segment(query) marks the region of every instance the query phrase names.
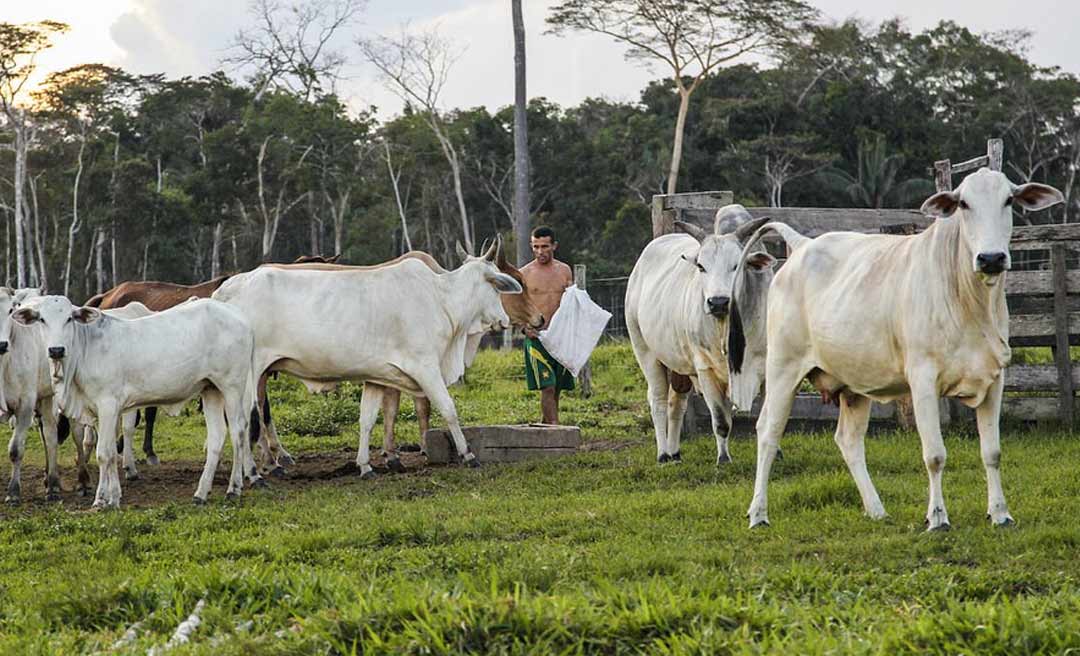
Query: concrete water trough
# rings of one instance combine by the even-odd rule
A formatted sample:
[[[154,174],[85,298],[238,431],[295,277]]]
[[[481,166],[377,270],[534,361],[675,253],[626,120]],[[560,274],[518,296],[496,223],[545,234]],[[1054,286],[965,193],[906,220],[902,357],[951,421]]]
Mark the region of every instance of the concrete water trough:
[[[581,444],[581,434],[578,426],[558,426],[542,424],[520,425],[488,425],[464,427],[463,432],[471,450],[481,463],[496,462],[508,462],[564,456],[576,453]],[[426,431],[424,437],[424,445],[429,463],[435,464],[456,462],[458,458],[448,429],[439,428]]]

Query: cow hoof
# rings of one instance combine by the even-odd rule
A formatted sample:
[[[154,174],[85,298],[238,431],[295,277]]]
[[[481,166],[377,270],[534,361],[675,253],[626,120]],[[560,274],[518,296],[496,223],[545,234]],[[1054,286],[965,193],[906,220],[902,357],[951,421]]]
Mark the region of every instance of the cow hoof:
[[[947,532],[951,530],[951,526],[949,523],[945,522],[927,529],[927,532]]]
[[[22,498],[18,495],[12,495],[10,494],[5,497],[5,502],[9,505],[18,505]]]
[[[151,454],[147,454],[146,460],[146,464],[156,466],[160,464],[160,461],[157,455],[153,453],[149,453]]]
[[[89,488],[79,488],[77,491],[77,495],[82,498],[85,498],[89,493]]]
[[[676,462],[680,463],[682,462],[681,455],[681,451],[674,453],[670,457],[671,462]]]
[[[295,459],[289,454],[281,451],[278,458],[278,462],[286,466],[295,465]]]
[[[269,489],[271,484],[265,479],[260,477],[256,479],[250,483],[251,487],[255,489]]]
[[[62,500],[62,498],[59,492],[55,490],[47,492],[46,499],[49,502],[58,502]]]
[[[136,481],[140,479],[140,476],[138,472],[131,472],[125,471],[125,479],[128,481]]]
[[[666,453],[661,453],[657,458],[657,462],[660,464],[666,464],[671,460],[671,456]]]
[[[784,460],[784,458],[782,450],[778,448],[776,452],[775,460]]]
[[[273,468],[269,473],[269,475],[278,478],[285,478],[286,474],[286,470],[280,465]]]
[[[766,520],[760,520],[755,523],[751,524],[750,528],[755,529],[770,528],[770,523]]]
[[[228,491],[225,496],[226,501],[237,501],[240,497],[240,493],[235,491]]]
[[[725,453],[718,455],[716,463],[718,467],[719,466],[732,462],[730,455]]]
[[[386,464],[388,468],[391,472],[398,473],[404,473],[406,470],[398,457],[394,457],[386,459]]]
[[[376,478],[376,474],[373,469],[369,469],[361,473],[360,478],[362,480],[370,480]]]
[[[474,455],[470,453],[465,459],[464,463],[467,467],[475,469],[480,467],[480,463],[478,459]]]
[[[1008,516],[993,524],[997,528],[1008,528],[1016,526],[1016,523],[1014,519]]]
[[[197,496],[193,496],[193,504],[197,506],[207,506],[207,499]]]

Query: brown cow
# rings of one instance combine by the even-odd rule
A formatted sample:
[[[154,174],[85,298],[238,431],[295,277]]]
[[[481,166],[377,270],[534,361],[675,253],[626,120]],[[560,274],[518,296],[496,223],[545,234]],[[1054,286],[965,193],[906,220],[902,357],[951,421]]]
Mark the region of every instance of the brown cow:
[[[524,280],[517,268],[510,264],[500,250],[496,263],[500,271],[513,277],[522,287],[522,294],[500,295],[504,308],[512,323],[517,326],[539,328],[544,324],[544,317],[534,305]],[[279,463],[292,464],[293,458],[280,446],[266,400],[266,375],[259,379],[259,400],[263,413],[265,443],[261,443],[264,462],[276,463],[271,472],[277,475],[284,474]],[[310,264],[266,264],[261,266],[281,268],[297,268],[328,271],[341,270],[372,270],[392,265],[406,259],[418,259],[437,273],[445,273],[446,269],[431,255],[422,251],[410,251],[392,260],[377,265],[359,266],[314,263]],[[403,471],[394,440],[394,427],[400,404],[400,390],[385,387],[382,407],[384,420],[384,449],[387,454],[387,465],[394,471]],[[428,429],[430,421],[430,404],[426,397],[416,396],[414,400],[421,436]],[[376,385],[367,381],[366,385]]]

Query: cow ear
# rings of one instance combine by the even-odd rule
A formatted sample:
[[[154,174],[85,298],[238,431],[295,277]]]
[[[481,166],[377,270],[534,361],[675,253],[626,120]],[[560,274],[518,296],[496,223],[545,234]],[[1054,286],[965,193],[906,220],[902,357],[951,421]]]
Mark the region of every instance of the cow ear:
[[[81,323],[88,324],[97,321],[102,315],[101,311],[95,308],[83,306],[72,310],[71,315],[72,318]]]
[[[22,325],[30,325],[37,321],[40,317],[40,314],[36,311],[30,308],[21,308],[12,313],[12,319]]]
[[[521,285],[512,277],[506,274],[501,273],[492,273],[486,276],[487,281],[501,294],[519,294],[523,291]]]
[[[1031,211],[1038,211],[1065,201],[1062,192],[1053,187],[1038,183],[1028,183],[1022,185],[1014,186],[1012,197],[1015,203],[1024,209]]]
[[[460,241],[455,241],[455,247],[456,253],[463,263],[468,260],[470,256],[461,244]]]
[[[673,222],[673,226],[676,232],[681,232],[689,235],[695,238],[697,241],[702,242],[707,235],[705,230],[696,225],[683,221],[677,220]]]
[[[777,260],[767,253],[758,251],[747,256],[746,261],[747,265],[753,270],[758,271],[768,270]]]
[[[922,205],[920,209],[921,213],[927,216],[949,217],[954,213],[959,203],[959,195],[954,191],[943,191],[935,194],[927,199]]]

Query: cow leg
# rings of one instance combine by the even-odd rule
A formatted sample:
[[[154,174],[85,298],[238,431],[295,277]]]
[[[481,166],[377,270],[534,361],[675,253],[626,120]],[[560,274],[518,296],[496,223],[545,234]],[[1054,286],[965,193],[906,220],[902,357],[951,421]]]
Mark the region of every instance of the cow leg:
[[[225,397],[225,409],[232,450],[232,467],[226,497],[235,499],[240,496],[243,484],[245,461],[244,445],[249,445],[248,438],[250,427],[250,419],[241,397],[231,394]]]
[[[386,464],[391,471],[399,473],[405,471],[398,453],[394,437],[394,429],[400,405],[401,392],[393,388],[383,388],[382,404],[384,427],[384,451],[386,458]]]
[[[206,461],[194,497],[194,502],[198,505],[206,504],[223,448],[226,428],[225,423],[224,397],[217,389],[207,389],[202,393],[203,409],[207,429],[206,452]]]
[[[681,461],[681,434],[685,415],[687,408],[689,394],[670,388],[668,393],[667,422],[667,450],[672,461]]]
[[[412,376],[421,388],[424,395],[445,420],[453,438],[455,447],[464,464],[470,467],[478,467],[479,463],[474,454],[470,451],[461,428],[456,408],[444,382],[436,371],[434,376],[426,372],[422,377]]]
[[[871,401],[868,397],[847,393],[840,393],[840,414],[834,439],[839,448],[860,493],[865,512],[873,519],[884,519],[887,515],[867,471],[865,453],[865,435],[869,425]]]
[[[107,402],[98,405],[98,422],[96,451],[99,468],[99,482],[93,507],[98,509],[119,507],[122,492],[117,469],[119,458],[116,441],[117,437],[116,433],[120,417],[118,409],[114,403]]]
[[[125,479],[129,481],[138,480],[139,476],[136,465],[134,454],[134,437],[136,429],[137,412],[127,412],[122,415],[122,432],[124,440],[123,457],[123,466],[125,473]]]
[[[731,404],[714,380],[711,372],[707,370],[698,370],[698,377],[699,385],[710,414],[711,426],[717,446],[717,465],[731,462],[731,459],[728,446],[733,424],[732,409]],[[724,422],[723,429],[720,424],[721,414]]]
[[[48,501],[59,501],[61,489],[58,462],[58,444],[57,417],[53,413],[52,398],[39,400],[38,406],[41,419],[41,434],[46,453],[46,497]]]
[[[22,403],[15,414],[15,428],[9,443],[9,455],[12,465],[12,470],[6,498],[6,502],[10,504],[18,504],[21,500],[21,469],[23,456],[25,452],[25,445],[26,435],[33,421],[34,407]]]
[[[143,450],[149,465],[157,465],[161,462],[154,450],[153,443],[153,432],[157,411],[157,406],[152,406],[144,409],[143,415],[145,423],[144,432]]]
[[[936,372],[924,370],[908,374],[917,429],[922,443],[923,456],[929,479],[929,500],[926,518],[927,531],[950,530],[950,525],[943,497],[942,484],[942,475],[946,460],[946,451],[940,430],[939,399],[936,387]]]
[[[670,458],[667,433],[668,425],[667,411],[669,387],[668,369],[657,360],[647,357],[639,358],[639,363],[645,376],[647,384],[647,394],[654,431],[657,450],[657,460],[661,463],[669,462]]]
[[[295,460],[284,448],[279,440],[275,425],[272,419],[270,404],[266,388],[268,375],[264,374],[259,380],[257,392],[259,401],[259,406],[262,410],[262,426],[259,443],[262,461],[265,468],[278,475],[284,475],[284,466],[295,465]]]
[[[748,513],[750,527],[768,526],[767,501],[767,491],[768,479],[779,448],[779,440],[785,429],[798,386],[805,372],[795,363],[781,361],[770,352],[766,372],[766,390],[762,409],[756,424],[757,442],[757,463],[753,498]]]
[[[75,444],[76,452],[77,477],[78,479],[77,493],[80,497],[84,497],[89,494],[90,484],[90,479],[88,469],[88,462],[90,453],[90,449],[88,448],[86,435],[90,428],[76,423],[72,432],[72,440]]]
[[[370,440],[371,432],[377,419],[379,410],[383,400],[384,388],[378,385],[365,385],[361,395],[359,423],[360,433],[356,465],[360,470],[361,478],[368,478],[373,477],[374,473],[369,463],[370,457]]]
[[[1002,489],[999,467],[1000,455],[999,419],[1003,388],[1003,372],[992,385],[982,403],[976,409],[977,424],[980,440],[980,451],[987,477],[988,493],[988,517],[994,526],[1008,526],[1014,523],[1007,506]]]
[[[430,427],[431,407],[430,402],[425,396],[414,396],[414,407],[418,422],[419,438],[421,449],[423,449],[425,442],[424,438]]]

